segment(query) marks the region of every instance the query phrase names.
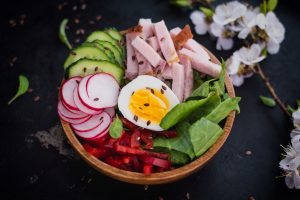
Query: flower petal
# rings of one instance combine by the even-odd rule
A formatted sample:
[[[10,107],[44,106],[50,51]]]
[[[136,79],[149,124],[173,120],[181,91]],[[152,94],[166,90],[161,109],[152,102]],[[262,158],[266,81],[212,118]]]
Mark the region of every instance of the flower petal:
[[[285,33],[285,29],[283,25],[272,11],[271,11],[267,13],[266,18],[266,32],[271,39],[275,41],[274,42],[278,44],[282,42],[284,38]]]
[[[221,49],[226,50],[230,50],[233,46],[233,39],[231,38],[227,38],[219,37],[217,41],[217,49],[219,50]]]
[[[212,34],[213,35],[216,37],[221,37],[222,33],[223,33],[224,27],[221,25],[219,25],[213,22],[210,26],[210,31]]]
[[[296,129],[293,129],[290,134],[290,137],[293,138],[298,135],[300,135],[300,130]]]
[[[233,85],[237,87],[240,87],[244,82],[244,77],[243,76],[235,75],[231,75],[230,77]]]
[[[277,42],[276,44],[272,39],[269,39],[267,45],[267,47],[268,53],[273,54],[277,54],[279,52],[280,46]]]
[[[201,24],[205,21],[205,17],[204,13],[203,13],[200,11],[193,11],[190,16],[190,18],[192,22],[192,23],[196,25]]]
[[[248,35],[250,33],[251,29],[247,27],[243,28],[245,29],[242,29],[238,35],[238,38],[241,39],[245,39]]]
[[[233,75],[238,73],[239,68],[240,64],[240,61],[235,57],[237,56],[232,55],[234,56],[231,56],[228,60],[227,58],[226,64],[227,68],[227,72],[229,75]]]
[[[293,189],[294,187],[294,180],[292,175],[287,175],[285,178],[285,182],[287,186],[289,189]]]
[[[296,189],[300,189],[300,178],[298,170],[297,169],[294,173],[293,177],[294,181],[294,185]]]
[[[257,25],[260,29],[265,29],[266,25],[266,18],[264,14],[261,13],[257,15],[255,20]]]
[[[296,151],[300,154],[300,140],[300,135],[297,135],[293,137],[291,141],[292,145]],[[297,166],[300,166],[300,155],[299,156],[299,164],[298,162],[299,165]]]
[[[290,163],[291,163],[292,158],[287,157],[285,158],[284,159],[280,161],[279,166],[281,169],[286,170],[292,170],[291,167]]]
[[[294,112],[292,113],[294,114],[292,114],[294,126],[300,126],[300,108],[299,108]]]
[[[205,22],[201,24],[197,24],[195,27],[195,32],[200,35],[203,35],[207,33],[209,27]]]

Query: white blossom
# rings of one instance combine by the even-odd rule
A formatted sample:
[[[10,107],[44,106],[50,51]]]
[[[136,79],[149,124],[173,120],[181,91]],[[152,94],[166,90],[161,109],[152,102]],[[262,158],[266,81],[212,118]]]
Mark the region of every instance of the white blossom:
[[[274,54],[278,53],[280,47],[280,43],[283,41],[285,34],[285,29],[283,25],[272,11],[271,11],[267,13],[266,17],[266,21],[265,30],[268,36],[267,49],[270,54]]]
[[[190,18],[192,22],[195,26],[195,32],[200,35],[202,35],[206,34],[209,28],[209,26],[206,21],[206,17],[203,12],[199,11],[193,11],[190,16]]]
[[[300,131],[300,108],[298,108],[295,112],[294,111],[292,115],[293,119],[293,123],[295,128]]]
[[[231,2],[224,4],[222,4],[216,7],[214,16],[213,17],[213,21],[218,24],[221,25],[225,25],[229,23],[234,21],[239,18],[245,14],[247,9],[246,6],[237,1],[231,1]]]
[[[266,56],[261,56],[261,52],[262,50],[260,46],[261,45],[256,44],[252,44],[250,48],[242,47],[241,49],[234,53],[235,55],[240,61],[241,62],[246,65],[252,65],[261,62],[265,57]]]
[[[223,25],[220,25],[214,22],[213,22],[210,27],[210,33],[216,37],[217,37],[217,41],[216,48],[218,50],[228,50],[232,48],[233,46],[233,39],[225,36],[225,31],[227,31]]]

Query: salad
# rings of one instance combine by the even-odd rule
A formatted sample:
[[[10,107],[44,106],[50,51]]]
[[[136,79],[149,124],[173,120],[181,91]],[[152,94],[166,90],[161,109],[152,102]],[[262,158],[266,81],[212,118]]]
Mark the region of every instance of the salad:
[[[60,99],[58,103],[58,113],[61,119],[69,124],[87,152],[111,166],[126,170],[148,174],[170,170],[190,162],[204,154],[217,140],[223,131],[222,123],[232,110],[239,110],[239,97],[232,98],[227,94],[224,83],[225,69],[224,61],[221,66],[211,62],[210,57],[201,44],[195,41],[188,24],[182,29],[177,27],[169,31],[164,21],[152,23],[151,19],[140,19],[137,25],[121,33],[115,29],[108,29],[95,31],[88,36],[85,42],[71,51],[64,64],[65,72],[65,78],[60,89]]]

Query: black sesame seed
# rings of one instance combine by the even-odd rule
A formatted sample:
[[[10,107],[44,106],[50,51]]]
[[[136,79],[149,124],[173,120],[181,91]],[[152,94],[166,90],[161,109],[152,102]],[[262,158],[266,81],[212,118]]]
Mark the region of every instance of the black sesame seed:
[[[155,93],[153,89],[150,90],[152,94],[156,94]]]
[[[138,65],[140,65],[144,64],[144,61],[140,61],[139,63],[138,61]]]
[[[135,60],[137,58],[134,56],[132,56],[132,60]]]
[[[76,83],[79,84],[80,83],[79,80],[76,80]]]
[[[159,70],[158,69],[157,74],[160,74],[161,72],[161,70]]]
[[[98,71],[98,67],[95,67],[94,71],[95,70],[96,73]]]
[[[73,51],[71,51],[70,54],[76,56],[77,54]]]
[[[160,40],[161,42],[165,40],[165,38],[163,36]]]
[[[131,95],[134,95],[135,92],[133,91]]]
[[[86,72],[87,70],[87,68],[85,66],[83,69],[83,72]]]
[[[150,104],[149,103],[145,103],[144,106],[148,107]]]
[[[138,119],[138,116],[134,115],[134,119],[137,123]]]
[[[99,98],[94,98],[94,101],[99,101]]]
[[[159,91],[163,94],[164,94],[164,90],[162,89]]]
[[[149,119],[147,122],[147,126],[148,126],[152,123],[151,122]]]
[[[101,118],[98,120],[102,121],[103,119],[103,117],[99,117]]]
[[[139,107],[140,110],[143,110],[142,107]]]
[[[162,84],[162,89],[164,90],[168,89],[163,85]]]

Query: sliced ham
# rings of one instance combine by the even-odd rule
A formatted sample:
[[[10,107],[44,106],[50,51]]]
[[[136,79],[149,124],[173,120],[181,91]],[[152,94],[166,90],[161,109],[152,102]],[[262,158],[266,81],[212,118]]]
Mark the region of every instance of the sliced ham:
[[[183,47],[188,49],[198,54],[202,57],[208,60],[210,59],[210,58],[209,54],[205,51],[201,44],[200,44],[193,39],[189,39],[183,46]],[[175,28],[170,31],[171,36],[174,37],[181,32],[182,29],[178,27]]]
[[[148,63],[148,62],[144,57],[144,56],[137,51],[135,49],[136,60],[137,58],[138,64],[138,75],[144,75],[146,74],[151,75],[153,74],[153,70],[150,63]]]
[[[184,99],[188,98],[191,94],[193,90],[193,84],[194,80],[193,75],[193,70],[192,68],[190,59],[188,57],[181,55],[180,56],[180,63],[184,66],[185,76],[184,95]]]
[[[142,32],[141,37],[144,39],[146,39],[153,36],[154,34],[153,29],[153,25],[151,19],[142,19],[142,17],[139,21],[139,24],[142,28]]]
[[[132,45],[135,49],[137,51],[144,56],[149,63],[155,68],[159,68],[164,67],[166,63],[152,47],[144,40],[139,37],[136,37],[131,43]]]
[[[126,77],[127,78],[131,80],[135,78],[138,74],[138,62],[135,55],[134,49],[131,44],[132,40],[139,34],[137,33],[134,32],[126,34],[126,39],[127,59],[127,66],[125,75]]]
[[[191,61],[193,68],[198,71],[209,75],[213,77],[218,77],[221,70],[221,66],[210,61],[200,56],[196,53],[188,49],[184,48],[180,50],[179,51],[180,54],[188,57]]]
[[[172,79],[172,66],[166,65],[164,69],[161,74],[162,78],[167,79]]]
[[[189,25],[186,25],[180,32],[173,37],[173,41],[175,46],[175,49],[178,50],[182,48],[183,46],[188,40],[193,38],[193,34],[192,33]]]
[[[161,51],[160,50],[160,47],[156,37],[154,36],[149,38],[148,37],[147,41],[152,48],[157,52]]]
[[[168,64],[172,64],[180,61],[177,54],[175,48],[174,44],[166,26],[164,21],[163,20],[157,23],[154,23],[154,31],[156,36],[158,40],[159,45],[162,53]]]
[[[184,91],[185,77],[184,66],[178,63],[173,63],[172,66],[172,75],[173,79],[172,86],[172,90],[174,93],[178,98],[180,102],[182,102],[184,97]]]

